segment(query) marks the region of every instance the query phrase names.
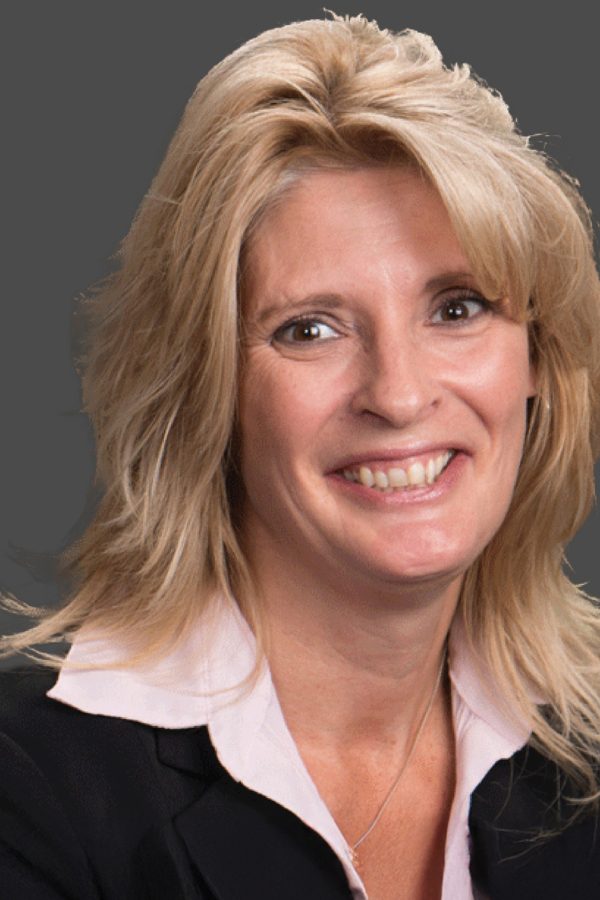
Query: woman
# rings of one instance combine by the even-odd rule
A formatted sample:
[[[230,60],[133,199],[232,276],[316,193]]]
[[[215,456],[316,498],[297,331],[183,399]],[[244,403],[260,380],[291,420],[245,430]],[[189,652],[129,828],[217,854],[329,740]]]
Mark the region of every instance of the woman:
[[[66,606],[5,645],[18,650],[66,633],[74,643],[57,680],[34,670],[6,677],[3,724],[2,874],[12,897],[342,898],[596,897],[600,886],[596,765],[600,717],[598,609],[561,571],[562,551],[590,508],[600,417],[600,296],[587,209],[574,187],[518,134],[503,102],[462,68],[446,69],[431,39],[413,32],[392,35],[362,18],[304,22],[263,34],[224,60],[200,84],[122,250],[121,269],[93,302],[93,338],[85,379],[85,403],[97,430],[99,471],[105,490],[96,519],[71,556],[79,585]]]

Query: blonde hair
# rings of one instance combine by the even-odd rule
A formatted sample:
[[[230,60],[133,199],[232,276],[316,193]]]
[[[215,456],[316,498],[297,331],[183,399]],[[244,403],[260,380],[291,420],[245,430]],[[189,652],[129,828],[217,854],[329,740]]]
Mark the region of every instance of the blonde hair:
[[[600,288],[594,263],[590,217],[576,185],[518,133],[503,100],[473,76],[467,66],[445,67],[431,38],[413,31],[393,34],[362,18],[301,22],[264,33],[223,60],[198,84],[155,180],[121,248],[120,268],[89,302],[93,337],[84,378],[84,401],[97,435],[98,475],[105,492],[94,520],[69,557],[79,581],[65,606],[45,613],[37,626],[3,641],[8,652],[76,633],[85,624],[135,645],[130,664],[167,651],[216,595],[234,596],[261,639],[260,619],[232,515],[235,486],[234,428],[237,390],[240,261],[245,243],[264,210],[308,167],[416,164],[439,192],[483,290],[490,296],[509,295],[515,316],[528,324],[539,394],[531,403],[525,448],[512,503],[502,527],[466,575],[459,608],[473,646],[492,669],[499,691],[533,728],[533,742],[578,782],[588,800],[596,797],[597,784],[588,759],[600,750],[600,629],[597,606],[563,574],[563,549],[584,520],[593,498],[593,464],[600,442]]]

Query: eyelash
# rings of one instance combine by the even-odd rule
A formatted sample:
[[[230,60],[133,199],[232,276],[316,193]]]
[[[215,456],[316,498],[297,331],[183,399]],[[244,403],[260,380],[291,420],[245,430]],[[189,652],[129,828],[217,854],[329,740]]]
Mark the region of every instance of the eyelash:
[[[464,293],[457,293],[450,297],[444,298],[437,307],[431,318],[449,307],[453,304],[476,303],[480,306],[480,311],[464,319],[446,320],[441,323],[453,327],[463,327],[466,323],[494,310],[494,304],[474,292],[465,289]],[[321,341],[317,338],[313,341],[295,341],[285,337],[285,333],[293,328],[304,325],[308,326],[313,325],[326,327],[335,330],[334,326],[319,317],[318,313],[311,315],[299,316],[286,322],[275,331],[273,338],[276,342],[289,343],[316,343]],[[332,336],[321,340],[335,340]]]

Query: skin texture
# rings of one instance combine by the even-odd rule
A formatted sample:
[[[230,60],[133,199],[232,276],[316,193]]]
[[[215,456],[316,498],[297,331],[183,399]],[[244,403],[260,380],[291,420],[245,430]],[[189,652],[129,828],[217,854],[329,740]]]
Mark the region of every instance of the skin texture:
[[[245,493],[240,517],[242,542],[254,573],[270,630],[269,664],[284,715],[309,771],[347,840],[352,843],[365,831],[387,793],[431,694],[465,570],[497,531],[508,510],[522,452],[528,398],[536,392],[525,326],[510,319],[508,298],[482,298],[440,198],[419,174],[407,168],[315,172],[305,175],[266,215],[250,240],[243,291],[244,353],[240,391],[240,464]],[[373,834],[361,847],[362,876],[374,900],[438,898],[443,868],[443,843],[454,786],[454,745],[449,689],[445,681],[402,783]],[[382,493],[347,480],[341,471],[366,463],[374,471],[436,457],[446,449],[460,450],[436,484],[408,491]]]

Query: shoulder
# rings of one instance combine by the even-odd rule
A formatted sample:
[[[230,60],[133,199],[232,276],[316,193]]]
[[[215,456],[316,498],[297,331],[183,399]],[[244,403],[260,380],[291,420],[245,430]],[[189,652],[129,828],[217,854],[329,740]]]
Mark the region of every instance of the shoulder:
[[[142,724],[106,716],[93,716],[45,696],[55,682],[57,675],[54,671],[34,666],[0,672],[0,734],[8,741],[13,741],[40,763],[45,760],[49,765],[58,756],[63,762],[74,759],[78,751],[85,747],[87,755],[100,755],[100,748],[96,742],[115,741],[122,746],[128,743],[139,743],[141,733],[152,730]]]
[[[153,805],[160,805],[163,796],[162,781],[166,778],[161,749],[164,744],[173,743],[182,756],[198,743],[198,732],[206,729],[186,729],[166,731],[141,722],[110,716],[90,714],[45,696],[57,678],[54,672],[33,667],[0,673],[0,790],[15,792],[7,773],[17,769],[45,782],[71,818],[81,824],[84,818],[109,825],[110,814],[127,812],[133,820],[132,810],[138,810],[140,817],[147,816]],[[23,804],[32,796],[30,791],[23,794]]]
[[[79,798],[85,790],[89,803],[97,789],[104,793],[117,786],[124,797],[135,797],[146,794],[150,783],[163,773],[165,767],[188,771],[204,780],[211,780],[221,772],[204,726],[176,729],[164,729],[138,721],[113,716],[87,713],[46,696],[56,680],[56,673],[36,666],[17,670],[0,672],[0,745],[3,755],[11,751],[25,757],[51,780],[55,787],[70,797],[69,787],[74,787]]]
[[[89,715],[45,696],[57,678],[55,672],[33,667],[0,673],[0,880],[11,885],[14,897],[71,897],[83,900],[90,898],[142,896],[136,887],[127,892],[125,881],[142,877],[132,870],[134,850],[148,830],[170,818],[170,802],[182,803],[193,797],[194,791],[159,761],[157,728],[108,716]],[[187,748],[186,735],[182,733],[177,744]]]
[[[55,672],[32,668],[0,673],[0,755],[5,766],[16,762],[36,769],[61,796],[73,798],[77,804],[85,793],[87,805],[100,801],[100,793],[117,778],[126,778],[131,789],[140,782],[140,771],[147,771],[155,754],[153,729],[143,724],[107,716],[91,715],[45,696],[56,680]],[[3,775],[2,782],[6,786],[6,779]],[[139,766],[142,759],[146,765]]]
[[[591,900],[600,896],[600,816],[598,812],[585,812],[575,816],[577,809],[570,801],[573,791],[557,766],[528,744],[511,758],[500,760],[489,772],[473,793],[469,821],[472,844],[472,870],[474,879],[489,896],[514,900],[527,900],[534,895],[552,898],[576,897],[580,900]]]
[[[84,849],[78,837],[76,823],[63,803],[56,783],[70,770],[69,764],[57,765],[68,728],[61,727],[63,713],[56,710],[45,695],[56,677],[46,670],[14,670],[0,673],[0,868],[3,884],[8,885],[13,896],[49,897],[58,896],[96,898],[97,892]]]

